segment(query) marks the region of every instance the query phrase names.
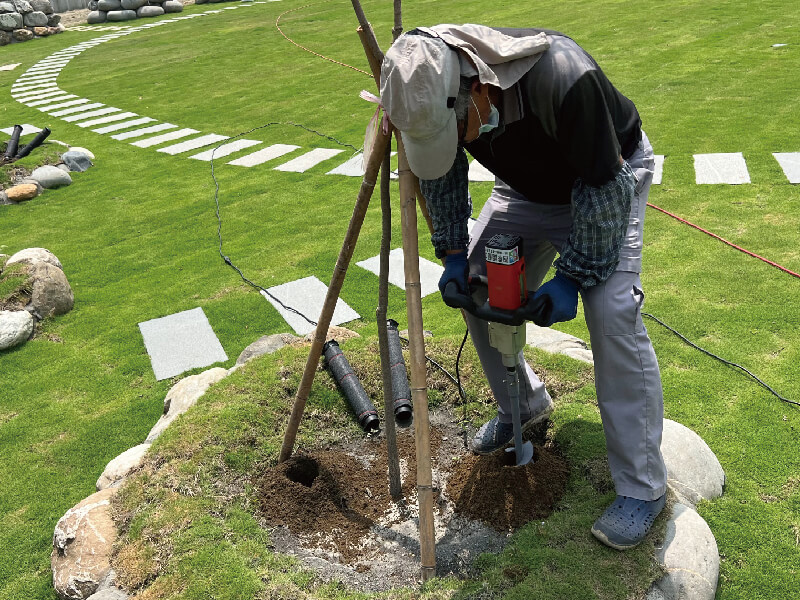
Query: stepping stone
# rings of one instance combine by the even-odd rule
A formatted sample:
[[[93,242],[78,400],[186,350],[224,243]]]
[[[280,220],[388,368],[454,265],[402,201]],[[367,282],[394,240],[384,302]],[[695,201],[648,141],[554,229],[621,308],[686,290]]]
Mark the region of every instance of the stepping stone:
[[[23,102],[29,99],[36,97],[44,97],[47,95],[54,95],[66,93],[64,91],[59,89],[57,88],[36,91],[19,94],[12,94],[12,97],[19,102]]]
[[[56,76],[60,70],[54,73],[40,74],[34,74],[27,76],[23,76],[18,79],[15,83],[18,85],[23,85],[36,82],[39,83],[50,81],[53,81],[58,77]]]
[[[710,500],[720,497],[723,493],[725,482],[725,473],[716,456],[706,443],[697,433],[679,423],[664,418],[661,450],[667,470],[668,483],[682,503],[693,506],[703,500]]]
[[[300,146],[283,144],[276,144],[229,162],[228,164],[232,165],[250,167],[258,165],[293,151],[299,148]]]
[[[317,148],[275,168],[275,170],[290,172],[295,172],[302,173],[322,162],[329,159],[342,152],[342,150],[334,149]]]
[[[751,183],[745,160],[742,153],[717,153],[715,154],[698,154],[694,156],[694,162],[697,184],[740,184]]]
[[[203,136],[184,142],[156,150],[160,152],[174,155],[204,147],[230,138],[228,136],[213,134]]]
[[[75,115],[68,117],[62,119],[67,122],[72,122],[81,120],[85,119],[89,117],[94,117],[104,115],[111,113],[120,112],[120,109],[112,107],[108,107],[100,110],[91,111],[87,113]]]
[[[184,128],[157,136],[131,143],[132,145],[143,148],[150,147],[197,133],[199,131],[189,128]]]
[[[60,117],[65,115],[88,111],[105,106],[103,103],[93,103],[91,104],[86,104],[79,106],[56,111],[51,113],[50,112],[51,116]],[[47,112],[48,112],[53,109],[48,109]]]
[[[215,149],[210,150],[191,156],[188,158],[205,161],[211,161],[213,156],[214,159],[220,158],[231,154],[246,148],[264,143],[260,141],[250,140],[236,140],[236,141],[216,147]]]
[[[663,167],[665,156],[663,155],[654,155],[655,164],[654,167],[654,172],[652,184],[655,185],[659,185],[662,183]]]
[[[438,291],[438,282],[444,270],[442,266],[420,256],[419,263],[421,298]],[[389,268],[388,281],[401,289],[405,290],[404,253],[402,248],[396,248],[389,253]],[[380,255],[361,261],[356,264],[378,276],[380,271]]]
[[[795,184],[800,183],[800,153],[773,153],[773,155],[778,162],[784,172],[790,183]]]
[[[321,313],[328,288],[324,283],[314,276],[305,278],[270,288],[267,291],[285,305],[296,310],[313,321],[317,321]],[[304,335],[314,330],[316,326],[308,322],[302,317],[288,310],[271,298],[262,289],[261,294],[265,296],[298,335]],[[361,317],[339,297],[330,325],[339,325]]]
[[[332,170],[326,173],[330,175],[343,175],[353,177],[363,177],[364,173],[363,160],[363,154],[359,153]]]
[[[64,96],[69,96],[72,98],[77,98],[77,96],[68,94],[65,92],[60,90],[58,91],[53,91],[41,94],[32,95],[21,99],[17,98],[18,101],[29,106],[57,102],[68,98]],[[38,101],[42,100],[42,102]]]
[[[22,124],[22,131],[21,136],[30,135],[28,134],[38,133],[43,130],[39,128],[28,124]],[[0,130],[3,133],[10,135],[13,133],[14,128],[13,126],[6,129]]]
[[[0,71],[11,71],[15,69],[16,69],[16,67],[20,66],[21,63],[11,63],[13,64],[8,64],[1,66],[0,67]]]
[[[73,100],[66,102],[57,102],[54,104],[49,104],[44,106],[40,106],[38,110],[45,112],[71,106],[86,104],[90,102],[88,99],[83,98],[79,99]]]
[[[155,319],[138,324],[157,380],[167,379],[194,368],[205,367],[228,358],[202,309],[198,308]]]
[[[16,85],[12,86],[11,93],[13,94],[17,94],[22,92],[31,91],[38,89],[42,90],[48,88],[56,87],[56,82],[45,82],[47,83],[42,83],[26,85]]]
[[[175,128],[178,126],[167,123],[162,123],[156,125],[111,136],[112,139],[119,140],[123,140],[148,134]]]
[[[128,112],[121,112],[123,113],[114,114],[97,119],[90,120],[85,122],[77,123],[78,126],[84,128],[105,123],[118,121],[130,118],[138,115],[136,113]]]
[[[529,322],[526,325],[526,344],[546,351],[552,353],[559,353],[581,361],[593,364],[593,355],[591,350],[589,350],[586,343],[577,337],[546,327],[541,327]]]
[[[138,125],[155,121],[155,119],[147,117],[141,117],[141,118],[112,125],[92,130],[96,133],[103,134],[124,129]]]
[[[50,98],[41,100],[37,100],[32,102],[23,102],[26,106],[33,107],[52,104],[54,102],[60,102],[68,100],[77,98],[77,96],[70,94],[64,95],[55,95]]]
[[[474,160],[470,163],[468,177],[469,181],[482,182],[495,182],[495,175],[489,171],[489,170],[476,160]]]

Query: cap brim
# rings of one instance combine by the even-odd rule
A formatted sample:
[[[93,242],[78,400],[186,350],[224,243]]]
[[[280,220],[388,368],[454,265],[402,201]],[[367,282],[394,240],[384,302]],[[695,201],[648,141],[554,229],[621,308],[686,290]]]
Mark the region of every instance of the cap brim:
[[[451,168],[455,160],[458,142],[457,122],[453,111],[445,126],[434,135],[426,138],[413,137],[409,132],[402,132],[402,139],[409,165],[413,173],[419,178],[425,180],[437,179],[445,175]]]

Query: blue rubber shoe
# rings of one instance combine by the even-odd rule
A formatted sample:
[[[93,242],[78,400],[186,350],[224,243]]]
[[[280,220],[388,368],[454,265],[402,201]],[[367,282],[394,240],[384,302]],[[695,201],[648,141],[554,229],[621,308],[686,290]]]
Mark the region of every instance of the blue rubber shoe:
[[[604,544],[617,550],[625,550],[637,546],[645,537],[650,530],[656,518],[664,507],[666,498],[666,494],[655,500],[646,501],[624,496],[617,496],[614,501],[594,524],[591,531],[594,536]]]
[[[475,454],[486,455],[497,453],[513,441],[513,425],[500,422],[498,417],[494,417],[480,428],[475,435],[471,443],[472,450]],[[532,426],[547,419],[553,411],[553,404],[551,400],[546,407],[534,416],[522,422],[522,429],[523,433]]]

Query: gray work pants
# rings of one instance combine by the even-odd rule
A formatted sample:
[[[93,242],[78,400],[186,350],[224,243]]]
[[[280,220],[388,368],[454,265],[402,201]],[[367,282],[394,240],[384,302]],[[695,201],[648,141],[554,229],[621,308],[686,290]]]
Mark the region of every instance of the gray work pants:
[[[642,243],[645,212],[654,166],[653,151],[645,135],[636,152],[628,161],[638,179],[630,213],[628,228],[616,271],[602,284],[591,287],[581,293],[594,358],[595,380],[598,402],[606,438],[610,469],[618,494],[651,501],[661,496],[666,490],[666,470],[660,448],[663,424],[663,401],[660,374],[654,351],[641,316],[641,309],[644,299],[640,280]],[[532,291],[539,287],[556,255],[568,238],[572,223],[570,206],[542,204],[528,201],[499,180],[473,228],[470,244],[470,272],[485,274],[484,245],[491,237],[501,232],[523,236],[528,289]],[[499,353],[489,345],[486,322],[469,315],[467,319],[471,337],[498,405],[498,415],[501,422],[511,423],[511,409],[504,379],[505,370]],[[520,406],[523,419],[536,414],[551,402],[545,387],[520,354]]]

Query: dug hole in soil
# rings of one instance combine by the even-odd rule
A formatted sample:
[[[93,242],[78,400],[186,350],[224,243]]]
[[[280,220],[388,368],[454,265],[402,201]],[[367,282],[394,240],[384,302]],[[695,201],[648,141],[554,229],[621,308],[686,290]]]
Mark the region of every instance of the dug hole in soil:
[[[403,497],[398,503],[392,500],[388,490],[388,465],[384,433],[342,445],[299,452],[288,460],[266,471],[257,483],[261,517],[270,528],[275,551],[294,556],[317,573],[323,581],[339,581],[352,589],[375,592],[411,585],[420,579],[415,444],[413,428],[397,430]],[[545,441],[546,423],[525,433],[535,446],[534,462],[522,467],[513,467],[514,455],[505,452],[490,456],[476,456],[464,448],[463,428],[449,409],[431,414],[431,438],[433,473],[437,576],[471,577],[473,561],[481,554],[501,552],[513,532],[530,521],[545,519],[563,494],[568,476],[568,465],[549,441]]]

